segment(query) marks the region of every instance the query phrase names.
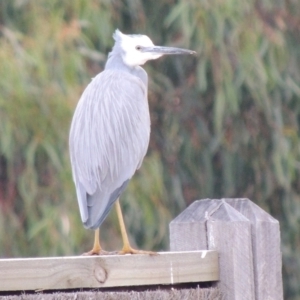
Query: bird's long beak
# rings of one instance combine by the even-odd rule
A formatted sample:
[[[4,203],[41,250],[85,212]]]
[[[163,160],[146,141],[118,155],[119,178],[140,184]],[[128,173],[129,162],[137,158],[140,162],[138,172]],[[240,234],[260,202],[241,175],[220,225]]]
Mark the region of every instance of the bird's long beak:
[[[152,46],[150,47],[142,47],[141,51],[143,52],[147,52],[162,55],[191,55],[196,54],[196,52],[191,50],[179,48],[171,47],[156,46]]]

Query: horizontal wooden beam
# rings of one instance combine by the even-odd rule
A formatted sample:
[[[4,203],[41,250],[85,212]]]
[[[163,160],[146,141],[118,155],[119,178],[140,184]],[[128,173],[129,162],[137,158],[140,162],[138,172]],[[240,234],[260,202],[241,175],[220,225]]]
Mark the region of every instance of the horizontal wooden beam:
[[[215,281],[219,279],[218,260],[218,255],[217,251],[206,250],[202,251],[180,252],[162,252],[152,256],[146,255],[125,255],[91,256],[40,258],[12,259],[0,259],[0,291],[41,290],[56,290],[80,288],[93,288],[167,284],[174,284],[190,282],[194,282]]]

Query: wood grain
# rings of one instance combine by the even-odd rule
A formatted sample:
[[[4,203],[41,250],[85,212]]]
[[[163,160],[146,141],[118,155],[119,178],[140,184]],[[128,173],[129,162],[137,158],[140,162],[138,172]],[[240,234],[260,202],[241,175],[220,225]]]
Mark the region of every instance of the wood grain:
[[[241,199],[223,199],[229,204],[242,214],[251,222],[252,234],[253,260],[254,269],[255,291],[256,300],[274,299],[279,300],[283,300],[282,266],[282,258],[280,247],[280,233],[279,222],[266,212],[254,203],[248,199],[243,198]]]
[[[35,290],[43,290],[85,288],[118,287],[125,286],[167,284],[173,284],[190,282],[217,281],[219,277],[218,264],[218,253],[215,251],[206,251],[178,252],[162,252],[157,255],[152,256],[146,255],[119,255],[94,257],[86,257],[82,256],[76,257],[31,258],[23,259],[0,259],[0,291]]]
[[[225,299],[232,300],[251,300],[255,299],[253,263],[252,249],[251,230],[251,224],[248,219],[223,200],[219,200],[203,199],[205,200],[196,201],[170,223],[170,241],[171,251],[186,251],[197,248],[199,246],[209,249],[217,250],[219,254],[220,272],[220,280],[218,283],[219,288]]]

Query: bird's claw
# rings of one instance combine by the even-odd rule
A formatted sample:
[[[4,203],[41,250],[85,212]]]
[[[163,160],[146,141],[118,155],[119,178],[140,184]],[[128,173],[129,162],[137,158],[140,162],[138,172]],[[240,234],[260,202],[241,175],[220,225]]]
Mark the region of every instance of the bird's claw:
[[[130,254],[137,255],[135,254],[149,255],[153,256],[158,254],[157,252],[141,250],[139,250],[132,248],[123,248],[122,250],[118,251],[111,251],[111,252],[100,249],[101,250],[95,250],[93,249],[90,251],[83,253],[82,256],[96,256],[113,255],[125,255]]]
[[[158,255],[158,253],[157,252],[141,250],[135,249],[131,247],[126,248],[124,247],[123,249],[117,252],[118,255],[135,254],[152,255],[152,256],[154,255]]]
[[[90,251],[86,252],[81,255],[84,256],[95,256],[108,255],[112,254],[109,252],[101,249],[97,250],[99,249],[95,250],[97,249],[93,249]]]

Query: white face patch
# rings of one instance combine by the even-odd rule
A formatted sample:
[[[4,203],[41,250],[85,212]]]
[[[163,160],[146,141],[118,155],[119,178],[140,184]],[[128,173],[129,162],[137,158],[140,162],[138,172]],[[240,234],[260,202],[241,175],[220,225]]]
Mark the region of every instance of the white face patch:
[[[154,53],[147,52],[143,52],[139,50],[138,49],[139,46],[145,47],[149,47],[154,46],[153,42],[150,39],[150,38],[144,35],[138,35],[130,36],[122,34],[121,47],[124,52],[123,57],[122,57],[125,64],[129,66],[136,66],[143,65],[146,61],[156,59],[162,56],[162,55]]]

